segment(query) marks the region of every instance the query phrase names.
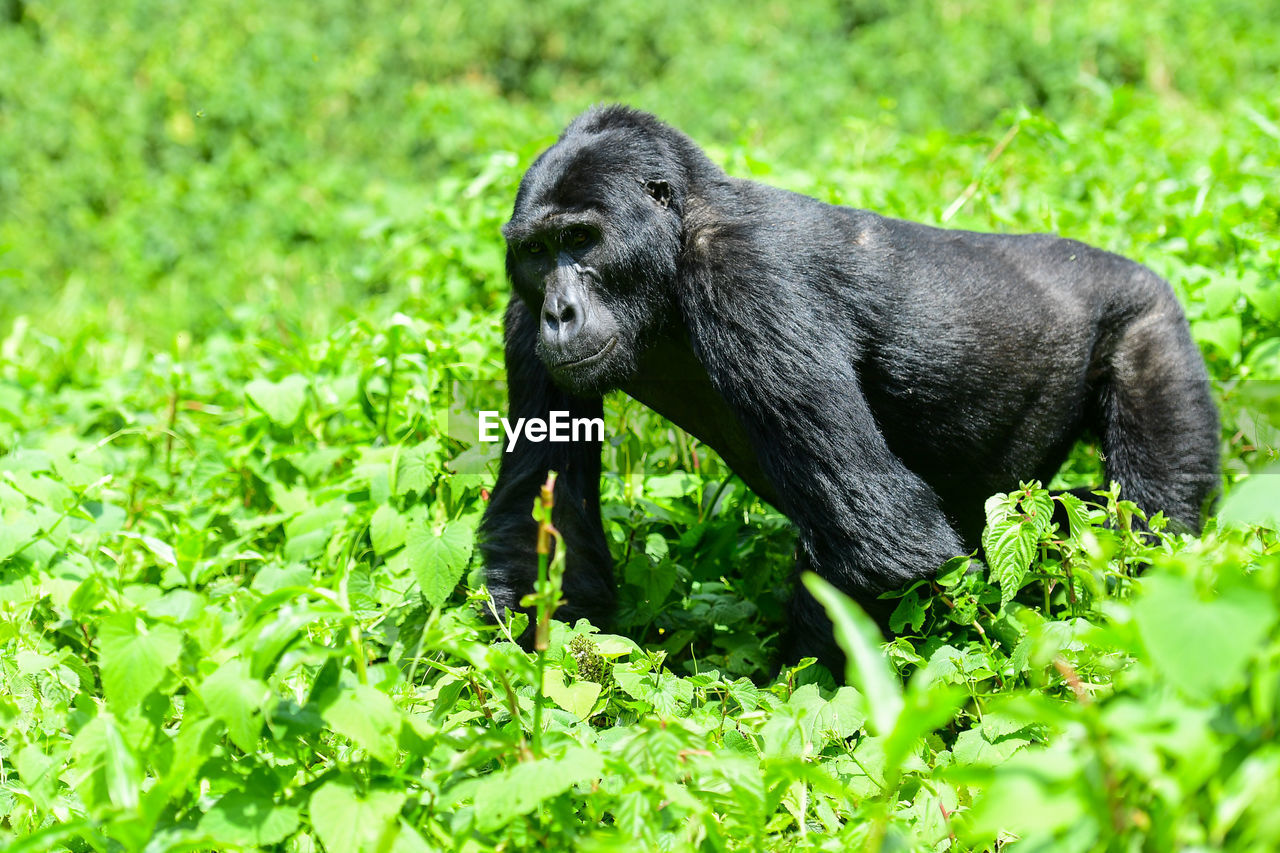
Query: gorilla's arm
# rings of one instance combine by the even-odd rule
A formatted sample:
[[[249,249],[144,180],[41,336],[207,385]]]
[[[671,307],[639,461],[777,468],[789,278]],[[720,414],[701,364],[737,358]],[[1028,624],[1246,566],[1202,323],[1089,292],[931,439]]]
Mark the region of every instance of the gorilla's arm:
[[[583,615],[603,625],[612,611],[616,593],[612,576],[612,560],[601,525],[599,503],[601,442],[593,440],[558,443],[521,440],[510,453],[502,454],[499,476],[480,527],[480,548],[485,565],[488,588],[499,608],[519,609],[519,597],[533,589],[536,573],[536,525],[532,517],[533,503],[550,470],[558,471],[552,522],[563,536],[567,549],[564,591],[570,603],[556,617],[571,623]],[[548,418],[550,411],[568,411],[570,418],[601,418],[602,399],[574,397],[557,388],[536,353],[537,324],[522,300],[513,296],[506,313],[505,357],[508,372],[509,418]]]

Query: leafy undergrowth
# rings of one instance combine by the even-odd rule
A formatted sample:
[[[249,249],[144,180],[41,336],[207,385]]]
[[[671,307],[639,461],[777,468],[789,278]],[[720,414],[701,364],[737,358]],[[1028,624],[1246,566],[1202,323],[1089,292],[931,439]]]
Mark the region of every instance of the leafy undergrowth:
[[[5,774],[0,801],[14,850],[208,849],[477,850],[508,847],[769,849],[778,847],[966,849],[1020,837],[1066,851],[1113,843],[1258,847],[1280,836],[1280,752],[1274,744],[1280,712],[1280,551],[1274,527],[1274,491],[1241,489],[1203,538],[1133,533],[1135,509],[1110,491],[1095,506],[1030,485],[988,503],[987,562],[959,558],[900,596],[888,645],[837,597],[831,601],[853,669],[842,688],[815,665],[771,670],[792,544],[782,519],[737,485],[704,449],[671,446],[665,460],[698,453],[694,469],[606,479],[624,605],[616,635],[553,622],[545,654],[531,656],[509,641],[523,626],[490,624],[478,569],[467,569],[487,483],[478,449],[448,435],[448,407],[465,386],[433,367],[462,357],[429,324],[398,316],[381,331],[355,321],[321,343],[263,351],[261,340],[213,339],[200,355],[54,388],[24,367],[9,375],[10,411],[45,412],[51,426],[0,460],[0,586]]]
[[[631,4],[446,0],[412,9],[382,0],[269,5],[6,1],[0,16],[0,848],[22,851],[752,850],[1135,850],[1280,848],[1280,227],[1280,107],[1274,96],[1280,28],[1268,0],[1207,3],[874,2]],[[497,458],[477,437],[477,411],[503,408],[500,312],[506,293],[500,232],[522,170],[574,112],[597,100],[625,100],[674,120],[730,171],[836,202],[956,228],[1059,232],[1147,262],[1171,282],[1207,362],[1222,416],[1225,497],[1202,537],[1135,533],[1135,510],[1112,488],[1084,505],[1059,492],[1102,483],[1096,449],[1082,443],[1053,482],[991,498],[982,560],[961,557],[897,597],[889,643],[850,605],[812,579],[853,665],[842,686],[814,664],[781,669],[776,656],[796,544],[785,518],[754,497],[710,450],[629,399],[607,399],[602,498],[621,602],[613,633],[550,622],[537,655],[511,643],[523,624],[494,625],[471,549]]]

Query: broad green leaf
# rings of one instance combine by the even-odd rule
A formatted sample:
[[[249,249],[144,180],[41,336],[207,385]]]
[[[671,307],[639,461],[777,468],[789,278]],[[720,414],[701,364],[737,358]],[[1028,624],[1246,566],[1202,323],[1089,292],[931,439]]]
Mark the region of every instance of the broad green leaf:
[[[105,618],[98,628],[99,666],[106,698],[120,713],[139,706],[144,698],[161,684],[167,670],[177,662],[182,648],[182,634],[175,628],[164,624],[149,625],[143,620],[131,614],[121,614]]]
[[[1275,605],[1256,590],[1242,584],[1231,585],[1215,600],[1203,602],[1191,580],[1167,574],[1143,578],[1142,590],[1133,607],[1136,623],[1155,669],[1189,696],[1203,698],[1241,681],[1245,664],[1258,650],[1261,641],[1276,616]]]
[[[694,689],[691,683],[668,672],[661,672],[656,675],[657,683],[650,697],[656,713],[661,717],[685,716],[694,698]]]
[[[910,590],[899,601],[890,617],[889,627],[892,632],[901,633],[909,626],[914,633],[922,628],[927,612],[916,591]]]
[[[415,447],[401,447],[396,457],[394,494],[401,495],[412,493],[423,495],[441,472],[439,441],[433,437]]]
[[[560,707],[583,720],[588,718],[600,694],[602,685],[589,681],[575,681],[565,685],[563,675],[559,670],[549,669],[544,673],[543,686],[543,693]]]
[[[199,829],[213,838],[220,845],[261,849],[279,843],[295,832],[298,826],[298,813],[296,808],[277,804],[267,796],[233,790],[221,797],[199,820]]]
[[[544,801],[558,796],[577,784],[599,778],[603,772],[604,762],[600,753],[576,745],[569,747],[562,756],[519,763],[507,767],[483,779],[477,787],[474,800],[477,825],[482,831],[494,830],[531,811]]]
[[[1224,501],[1219,517],[1223,523],[1240,526],[1259,525],[1280,530],[1280,465],[1273,465],[1248,477],[1236,486]]]
[[[313,559],[323,552],[338,524],[352,507],[347,502],[339,499],[330,501],[320,506],[302,513],[285,524],[285,532],[287,540],[284,551],[286,559],[292,562],[302,562]]]
[[[631,639],[623,636],[608,634],[595,634],[591,636],[597,653],[606,658],[619,657],[641,651],[640,647]]]
[[[252,753],[257,747],[261,729],[263,704],[269,694],[266,684],[250,676],[248,662],[241,657],[229,659],[199,685],[198,692],[210,713],[225,723],[230,738],[243,752]]]
[[[1265,276],[1255,272],[1242,276],[1242,288],[1248,300],[1262,316],[1273,323],[1280,324],[1280,283],[1273,275]]]
[[[847,739],[863,727],[866,721],[865,700],[854,687],[842,686],[818,709],[813,724],[813,739],[816,743],[818,733],[825,733],[839,740]]]
[[[846,656],[846,679],[858,688],[865,698],[873,733],[883,736],[892,731],[903,704],[902,688],[880,648],[883,639],[873,620],[855,603],[817,575],[807,572],[802,579],[803,583],[825,609],[834,626],[836,639]]]
[[[749,678],[741,677],[727,684],[726,688],[730,697],[739,704],[743,712],[749,713],[759,707],[761,694],[759,689]]]
[[[338,778],[325,783],[312,794],[309,806],[310,819],[327,850],[349,853],[374,853],[389,849],[399,831],[397,818],[406,798],[406,791],[381,789],[361,790],[348,778]]]
[[[973,728],[961,732],[953,745],[952,750],[957,762],[965,765],[994,767],[1004,762],[1017,751],[1033,742],[1030,738],[1018,736],[997,737],[994,742],[988,740],[981,729]]]
[[[407,530],[405,517],[388,504],[382,504],[374,513],[370,521],[370,536],[374,549],[380,556],[384,556],[391,551],[405,543]]]
[[[273,421],[280,426],[289,427],[297,421],[305,403],[308,384],[304,376],[292,374],[277,382],[261,379],[250,381],[245,389],[249,399]]]
[[[1248,371],[1248,376],[1253,380],[1261,380],[1273,382],[1280,379],[1280,337],[1272,337],[1251,345],[1244,366]],[[1280,285],[1275,289],[1280,293]]]
[[[993,838],[1000,833],[1016,833],[1025,840],[1036,842],[1036,849],[1053,850],[1052,838],[1055,831],[1078,823],[1085,815],[1084,808],[1089,801],[1077,786],[1091,785],[1090,777],[1080,765],[1089,756],[1075,744],[1061,743],[1046,748],[1024,749],[1016,752],[990,776],[990,783],[980,789],[971,812],[971,830],[979,838]]]
[[[424,524],[412,525],[407,532],[405,553],[410,567],[428,604],[433,607],[442,604],[457,586],[470,558],[473,545],[474,533],[472,526],[464,521],[454,521],[436,529]]]
[[[387,695],[369,685],[356,684],[339,686],[327,695],[321,712],[324,719],[336,732],[348,738],[384,764],[394,766],[398,755],[398,738],[401,726],[401,714]]]
[[[41,748],[34,744],[29,744],[20,750],[16,757],[16,766],[24,787],[40,808],[45,809],[51,808],[54,803],[59,773],[62,769],[62,762],[47,755]]]
[[[968,698],[967,692],[960,688],[938,683],[931,683],[922,678],[914,678],[906,692],[903,708],[890,735],[884,739],[883,745],[886,769],[896,774],[907,760],[908,756],[917,749],[922,738],[952,721],[963,702]]]
[[[103,758],[107,793],[113,805],[125,811],[137,808],[143,774],[139,759],[125,742],[113,713],[104,713],[100,718],[103,724],[102,731]]]
[[[1229,358],[1239,353],[1243,332],[1240,316],[1231,315],[1210,319],[1198,320],[1190,324],[1193,337],[1198,343],[1211,345],[1223,355]]]

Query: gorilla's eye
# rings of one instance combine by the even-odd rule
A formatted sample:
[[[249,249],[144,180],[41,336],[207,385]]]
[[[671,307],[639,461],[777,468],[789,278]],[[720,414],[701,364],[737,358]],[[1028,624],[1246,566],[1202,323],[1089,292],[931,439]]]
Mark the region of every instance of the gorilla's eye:
[[[545,251],[545,247],[541,241],[537,240],[527,240],[522,245],[524,252],[530,255],[540,255]]]
[[[564,246],[572,248],[580,248],[586,246],[591,240],[592,235],[589,229],[583,226],[575,226],[569,228],[562,232],[561,239]]]

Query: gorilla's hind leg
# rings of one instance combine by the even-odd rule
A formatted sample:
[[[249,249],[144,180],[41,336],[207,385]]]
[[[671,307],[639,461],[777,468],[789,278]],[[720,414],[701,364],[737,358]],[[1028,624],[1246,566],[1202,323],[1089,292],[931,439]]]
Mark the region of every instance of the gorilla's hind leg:
[[[1171,293],[1150,309],[1120,329],[1105,363],[1105,374],[1098,391],[1096,429],[1102,443],[1108,479],[1121,482],[1121,495],[1151,514],[1159,511],[1191,532],[1200,532],[1203,511],[1220,486],[1219,424],[1203,362]]]

